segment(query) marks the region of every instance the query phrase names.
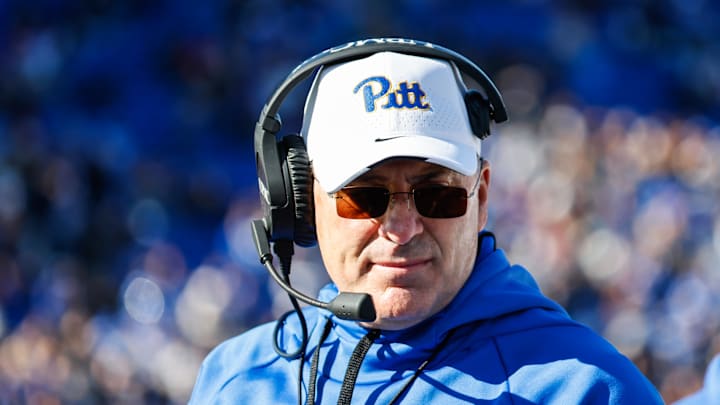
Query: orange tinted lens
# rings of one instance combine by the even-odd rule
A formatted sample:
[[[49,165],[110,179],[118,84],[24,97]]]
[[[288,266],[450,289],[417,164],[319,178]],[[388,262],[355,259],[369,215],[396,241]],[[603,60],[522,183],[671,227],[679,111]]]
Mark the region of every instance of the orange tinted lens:
[[[336,210],[338,215],[344,218],[355,219],[361,219],[376,218],[382,216],[386,210],[389,202],[389,194],[386,189],[377,187],[355,187],[351,188],[345,188],[335,193],[336,205]]]
[[[417,188],[413,191],[415,205],[417,210],[420,215],[431,218],[453,218],[463,216],[467,209],[467,191],[463,188],[457,187],[435,186],[429,186],[427,187]]]

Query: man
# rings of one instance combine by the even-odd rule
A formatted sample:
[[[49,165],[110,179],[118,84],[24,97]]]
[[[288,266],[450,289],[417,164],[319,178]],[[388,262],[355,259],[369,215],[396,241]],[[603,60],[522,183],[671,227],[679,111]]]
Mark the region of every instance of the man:
[[[322,308],[309,307],[280,321],[274,335],[272,324],[262,325],[222,344],[206,358],[199,375],[190,403],[356,403],[361,404],[553,403],[564,404],[591,403],[662,404],[657,392],[632,363],[593,331],[571,320],[562,308],[541,294],[531,275],[521,266],[511,265],[492,234],[486,230],[491,169],[481,154],[481,138],[467,101],[468,92],[453,61],[414,54],[379,52],[321,67],[307,98],[302,131],[312,169],[312,209],[318,246],[331,281],[318,295],[324,303],[343,293],[370,294],[376,316],[353,320]],[[290,355],[272,346],[299,347],[299,355]]]

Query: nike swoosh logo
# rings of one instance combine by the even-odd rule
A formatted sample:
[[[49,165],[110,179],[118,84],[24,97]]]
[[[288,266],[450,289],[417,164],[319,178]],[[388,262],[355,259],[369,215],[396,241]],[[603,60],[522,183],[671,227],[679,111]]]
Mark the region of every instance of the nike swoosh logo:
[[[377,142],[380,142],[387,141],[395,139],[405,137],[403,136],[393,136],[395,137],[381,138],[377,138],[373,141]]]

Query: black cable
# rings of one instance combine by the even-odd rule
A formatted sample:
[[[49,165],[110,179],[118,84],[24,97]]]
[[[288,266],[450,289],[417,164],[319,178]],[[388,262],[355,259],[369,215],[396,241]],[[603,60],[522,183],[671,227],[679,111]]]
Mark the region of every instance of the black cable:
[[[306,405],[314,405],[316,392],[317,379],[317,375],[319,364],[320,351],[321,347],[329,335],[333,325],[332,320],[328,318],[325,324],[324,329],[312,358],[310,376],[308,387],[308,394],[306,400]]]
[[[298,404],[302,405],[302,380],[304,368],[304,359],[308,341],[308,333],[307,322],[297,299],[288,293],[293,310],[289,311],[284,314],[277,320],[273,334],[273,348],[278,355],[284,358],[292,360],[299,359],[297,392]],[[278,343],[278,334],[280,329],[287,318],[291,313],[297,313],[301,328],[302,334],[299,348],[293,352],[289,352],[280,347]],[[274,246],[274,250],[280,262],[280,268],[283,275],[277,275],[281,277],[286,284],[290,285],[290,279],[289,277],[293,252],[293,241],[277,241]]]
[[[292,296],[288,294],[293,309],[285,313],[277,320],[273,335],[273,347],[276,353],[282,357],[291,360],[303,357],[307,345],[308,335],[307,323],[298,301]],[[302,335],[300,347],[294,352],[289,352],[279,346],[278,341],[278,333],[283,324],[289,316],[297,312],[302,332]],[[286,283],[290,284],[289,276],[292,254],[292,242],[290,242],[290,250],[279,241],[275,246],[275,252],[280,260],[281,276]]]
[[[428,358],[420,364],[420,366],[416,369],[411,377],[401,389],[393,398],[389,403],[389,405],[393,405],[397,403],[406,393],[420,375],[422,373],[429,363],[431,363],[434,359],[442,350],[448,343],[456,330],[451,330],[445,337],[441,343],[436,347]]]

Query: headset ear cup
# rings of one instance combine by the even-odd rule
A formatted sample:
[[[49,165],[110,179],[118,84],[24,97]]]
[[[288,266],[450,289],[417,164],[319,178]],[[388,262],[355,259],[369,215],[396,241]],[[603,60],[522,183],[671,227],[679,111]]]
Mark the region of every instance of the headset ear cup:
[[[485,96],[477,90],[471,89],[465,92],[464,99],[468,114],[470,125],[473,133],[481,139],[487,138],[490,134],[490,107],[489,102]]]
[[[309,247],[316,244],[316,237],[314,221],[313,202],[313,183],[309,160],[303,138],[297,135],[289,135],[282,138],[286,152],[286,163],[292,196],[295,208],[294,231],[294,241],[298,246],[305,247]]]

